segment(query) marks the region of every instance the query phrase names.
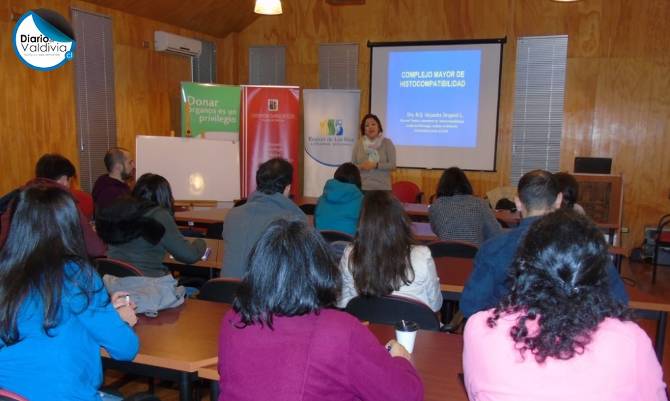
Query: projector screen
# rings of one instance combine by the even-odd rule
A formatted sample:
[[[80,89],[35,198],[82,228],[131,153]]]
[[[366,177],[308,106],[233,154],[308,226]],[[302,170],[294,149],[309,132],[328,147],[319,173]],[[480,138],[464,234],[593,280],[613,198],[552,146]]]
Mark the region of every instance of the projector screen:
[[[500,78],[503,39],[462,42],[369,43],[371,50],[370,108],[381,120],[385,135],[392,140],[396,148],[398,167],[445,168],[456,166],[468,170],[495,171],[495,164]]]

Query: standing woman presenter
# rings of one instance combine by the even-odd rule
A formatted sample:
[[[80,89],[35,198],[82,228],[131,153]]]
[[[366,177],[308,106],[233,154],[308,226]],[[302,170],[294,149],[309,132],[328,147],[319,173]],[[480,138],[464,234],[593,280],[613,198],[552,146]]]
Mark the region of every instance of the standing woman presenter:
[[[354,146],[352,161],[360,169],[363,191],[378,190],[382,190],[391,191],[391,171],[396,168],[396,159],[395,148],[391,140],[387,138],[383,135],[383,129],[379,118],[373,114],[366,114],[362,120],[361,125],[361,136]]]

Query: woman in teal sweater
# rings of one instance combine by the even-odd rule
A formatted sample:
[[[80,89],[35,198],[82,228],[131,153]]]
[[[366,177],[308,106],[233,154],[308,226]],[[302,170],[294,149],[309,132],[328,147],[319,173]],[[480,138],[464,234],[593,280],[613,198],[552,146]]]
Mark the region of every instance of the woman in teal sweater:
[[[336,171],[333,179],[328,180],[325,185],[323,194],[319,199],[315,211],[315,227],[319,230],[330,230],[344,232],[354,237],[357,229],[363,195],[361,191],[361,178],[359,170],[353,163],[343,163]]]
[[[130,327],[136,323],[132,302],[128,303],[124,293],[114,293],[111,301],[99,277],[88,261],[76,206],[67,189],[46,185],[28,186],[19,194],[7,241],[0,252],[0,387],[15,392],[32,401],[71,400],[97,401],[101,399],[98,388],[102,382],[100,347],[104,348],[113,359],[132,360],[138,351],[138,338]]]

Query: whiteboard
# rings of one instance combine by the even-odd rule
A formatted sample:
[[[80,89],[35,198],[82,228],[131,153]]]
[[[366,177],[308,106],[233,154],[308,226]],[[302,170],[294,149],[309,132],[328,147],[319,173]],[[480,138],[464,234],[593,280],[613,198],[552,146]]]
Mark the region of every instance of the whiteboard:
[[[151,173],[158,174],[166,178],[170,183],[175,200],[183,200],[187,201],[198,200],[223,201],[232,201],[240,198],[240,167],[239,142],[193,138],[137,135],[136,140],[136,173],[138,178],[145,173]]]

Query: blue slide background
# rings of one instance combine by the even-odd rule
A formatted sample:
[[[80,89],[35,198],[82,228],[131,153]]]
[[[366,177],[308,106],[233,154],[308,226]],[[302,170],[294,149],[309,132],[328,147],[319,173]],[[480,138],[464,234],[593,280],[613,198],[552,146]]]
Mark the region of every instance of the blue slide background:
[[[396,145],[415,146],[442,146],[474,148],[477,144],[477,130],[479,99],[481,56],[481,50],[455,50],[451,51],[394,52],[389,54],[386,126],[385,131]],[[413,78],[402,78],[401,73],[405,71],[445,71],[448,70],[465,70],[466,87],[406,88],[400,86],[400,81]],[[448,132],[416,132],[416,128],[408,127],[399,120],[407,118],[407,112],[422,113],[461,113],[465,122],[456,128],[448,128]],[[461,78],[429,78],[436,79],[457,80]],[[430,131],[430,129],[422,128],[420,129]]]

